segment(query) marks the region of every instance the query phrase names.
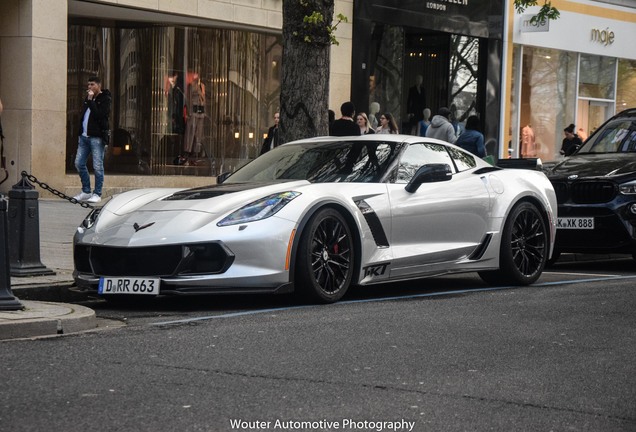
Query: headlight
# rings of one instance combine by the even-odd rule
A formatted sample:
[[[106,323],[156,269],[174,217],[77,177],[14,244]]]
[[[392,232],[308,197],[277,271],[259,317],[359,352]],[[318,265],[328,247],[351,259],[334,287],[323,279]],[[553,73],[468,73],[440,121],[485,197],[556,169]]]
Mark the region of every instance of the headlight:
[[[629,195],[636,194],[636,181],[632,181],[619,185],[619,189],[620,193],[627,195]]]
[[[96,223],[100,213],[103,207],[99,207],[94,209],[86,216],[82,223],[82,227],[89,229]]]
[[[224,219],[217,223],[217,226],[227,226],[242,223],[257,221],[267,218],[275,214],[300,194],[300,192],[288,191],[271,195],[250,203],[228,215]]]

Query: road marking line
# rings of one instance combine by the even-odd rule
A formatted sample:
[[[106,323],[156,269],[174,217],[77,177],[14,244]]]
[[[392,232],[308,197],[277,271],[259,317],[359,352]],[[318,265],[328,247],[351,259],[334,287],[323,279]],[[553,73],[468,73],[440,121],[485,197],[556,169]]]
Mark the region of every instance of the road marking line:
[[[609,280],[632,279],[636,278],[636,275],[628,275],[626,276],[614,276],[563,281],[547,282],[531,285],[527,287],[523,286],[510,286],[479,288],[475,288],[458,290],[400,296],[396,296],[366,299],[341,301],[331,305],[334,306],[359,303],[365,303],[387,301],[410,299],[462,294],[478,292],[496,291],[512,289],[522,289],[530,287],[535,287],[550,286],[564,284],[571,284]],[[181,320],[167,321],[148,324],[152,326],[158,326],[184,324],[207,320],[237,317],[276,312],[315,307],[321,305],[301,305],[297,306],[293,306],[263,309],[248,311],[191,318]]]
[[[551,271],[547,271],[549,272],[545,272],[542,274],[548,274],[559,275],[557,274],[566,275],[579,275],[584,276],[582,275],[589,276],[610,277],[617,277],[621,275],[609,274],[602,274],[588,273],[590,274],[582,273],[561,272]]]

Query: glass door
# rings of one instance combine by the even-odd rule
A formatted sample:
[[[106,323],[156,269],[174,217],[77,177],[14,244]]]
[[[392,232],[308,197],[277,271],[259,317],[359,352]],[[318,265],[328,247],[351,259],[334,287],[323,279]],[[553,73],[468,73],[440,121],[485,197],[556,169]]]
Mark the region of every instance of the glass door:
[[[577,113],[577,133],[582,140],[584,141],[601,125],[612,116],[614,104],[608,101],[600,101],[585,99],[579,99]]]

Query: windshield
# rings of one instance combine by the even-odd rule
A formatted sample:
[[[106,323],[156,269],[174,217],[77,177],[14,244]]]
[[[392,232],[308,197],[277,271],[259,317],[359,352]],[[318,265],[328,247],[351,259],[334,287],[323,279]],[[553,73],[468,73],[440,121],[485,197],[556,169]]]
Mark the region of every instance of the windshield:
[[[603,129],[591,136],[585,143],[578,152],[578,154],[585,153],[611,153],[636,152],[636,120],[628,118],[621,118],[606,124]]]
[[[339,141],[330,143],[307,143],[291,144],[278,147],[266,153],[243,167],[229,177],[225,183],[252,182],[266,182],[274,180],[306,180],[317,183],[326,182],[382,182],[386,181],[388,170],[395,160],[401,146],[399,143],[379,141],[359,141],[355,142]]]

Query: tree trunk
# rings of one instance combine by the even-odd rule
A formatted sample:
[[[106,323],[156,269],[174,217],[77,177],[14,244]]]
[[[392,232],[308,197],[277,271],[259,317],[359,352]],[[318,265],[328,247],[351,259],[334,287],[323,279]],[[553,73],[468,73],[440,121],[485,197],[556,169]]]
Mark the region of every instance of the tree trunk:
[[[328,110],[330,53],[331,42],[328,29],[332,26],[334,7],[334,0],[283,0],[283,44],[280,125],[282,143],[294,140],[328,134]],[[305,17],[317,13],[323,17],[323,21],[315,25],[304,22]]]

